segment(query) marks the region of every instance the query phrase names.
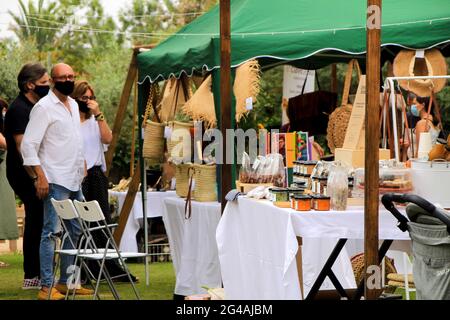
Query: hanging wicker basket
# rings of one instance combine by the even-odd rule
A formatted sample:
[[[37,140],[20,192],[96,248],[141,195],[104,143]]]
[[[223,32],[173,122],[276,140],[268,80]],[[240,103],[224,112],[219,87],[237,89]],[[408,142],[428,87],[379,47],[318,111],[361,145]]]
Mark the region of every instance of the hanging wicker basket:
[[[327,137],[328,145],[332,153],[334,153],[336,148],[340,148],[343,146],[347,129],[348,124],[350,120],[352,109],[351,103],[346,105],[335,109],[331,115],[330,114],[327,130]]]
[[[163,162],[164,156],[164,145],[165,141],[164,136],[165,124],[151,121],[147,121],[145,128],[144,135],[143,153],[143,157],[150,163],[159,164]]]
[[[193,166],[190,164],[181,164],[176,166],[175,176],[176,180],[176,193],[179,197],[183,197],[183,198],[187,197],[189,189],[189,180],[190,178],[193,174]]]
[[[192,135],[191,131],[193,130],[194,126],[194,122],[186,122],[174,121],[169,124],[172,130],[171,137],[167,141],[168,155],[169,153],[169,160],[175,162],[175,163],[180,162],[186,158],[191,159],[192,153],[190,147],[188,152],[184,147],[180,150],[178,148],[174,150],[175,146],[180,143],[186,142],[186,139],[191,139],[191,147],[192,145]]]
[[[216,165],[206,165],[194,164],[194,176],[195,184],[193,192],[193,197],[196,201],[203,202],[210,202],[217,201],[216,175]]]

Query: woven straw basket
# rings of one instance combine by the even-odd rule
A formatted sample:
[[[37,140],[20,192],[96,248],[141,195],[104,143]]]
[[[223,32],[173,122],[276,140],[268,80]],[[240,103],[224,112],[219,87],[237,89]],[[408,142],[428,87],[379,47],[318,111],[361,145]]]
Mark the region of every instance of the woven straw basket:
[[[193,175],[193,166],[190,164],[181,164],[176,166],[175,179],[176,177],[176,194],[180,197],[187,197],[189,188],[189,180],[191,175]]]
[[[203,202],[210,202],[217,201],[216,176],[216,165],[206,165],[194,164],[194,173],[195,185],[193,193],[193,197],[196,201]]]
[[[328,126],[327,131],[327,137],[328,145],[332,153],[334,153],[335,149],[343,146],[347,129],[348,124],[350,120],[352,109],[352,105],[348,104],[347,105],[335,109],[329,118]]]
[[[362,279],[364,275],[363,273],[364,271],[364,254],[360,253],[351,258],[351,262],[353,271],[357,285],[359,284]],[[387,275],[393,273],[397,273],[396,269],[394,265],[394,260],[389,258],[390,257],[385,257],[386,282],[387,284],[388,278],[387,280]]]
[[[143,153],[143,157],[147,159],[150,163],[154,163],[158,164],[163,162],[164,156],[164,142],[165,144],[164,135],[165,124],[155,122],[151,121],[147,121],[145,128],[144,136]]]
[[[167,144],[168,152],[170,158],[182,159],[187,155],[183,154],[183,150],[182,150],[176,154],[172,154],[174,147],[188,137],[191,138],[191,130],[194,126],[194,122],[184,122],[174,121],[169,124],[172,129],[172,134],[171,138],[167,140]],[[178,132],[175,138],[174,134],[175,130]]]

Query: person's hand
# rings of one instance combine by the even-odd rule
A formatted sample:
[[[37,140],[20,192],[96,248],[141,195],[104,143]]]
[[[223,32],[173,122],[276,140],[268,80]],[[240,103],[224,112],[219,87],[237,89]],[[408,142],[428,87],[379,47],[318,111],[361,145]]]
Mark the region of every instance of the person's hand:
[[[36,190],[36,194],[39,199],[43,199],[48,196],[49,190],[49,185],[47,180],[45,176],[43,175],[39,175],[41,176],[38,176],[34,183]]]
[[[401,145],[406,148],[408,148],[410,144],[409,141],[410,140],[405,140],[401,138],[399,140],[400,145]]]
[[[87,104],[88,108],[92,111],[93,115],[96,116],[101,112],[99,106],[99,104],[94,100],[88,100]]]

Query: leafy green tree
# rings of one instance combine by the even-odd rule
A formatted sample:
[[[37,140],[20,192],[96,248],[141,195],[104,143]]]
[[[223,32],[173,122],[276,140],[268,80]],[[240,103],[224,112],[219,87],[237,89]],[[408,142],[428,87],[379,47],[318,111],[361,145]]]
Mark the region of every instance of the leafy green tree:
[[[49,2],[47,6],[44,6],[44,0],[39,0],[37,4],[35,5],[34,1],[29,1],[27,7],[23,0],[19,0],[20,14],[14,14],[11,10],[9,13],[17,25],[12,27],[12,30],[21,41],[33,39],[36,43],[36,46],[39,52],[43,52],[51,49],[54,45],[58,30],[53,22],[47,22],[48,18],[51,18],[51,20],[59,23],[63,23],[62,17],[58,17],[57,14],[58,6],[56,2]]]
[[[11,40],[3,40],[0,44],[0,96],[10,103],[15,99],[19,92],[17,81],[17,74],[24,63],[37,61],[38,52],[34,40],[24,40],[20,43],[16,43]]]
[[[134,45],[140,45],[158,42],[162,37],[152,37],[147,34],[158,32],[169,32],[171,27],[170,23],[170,16],[160,0],[133,0],[132,4],[119,12],[119,20],[121,25],[120,30],[122,34],[119,35],[119,43],[131,43]],[[126,36],[122,33],[134,33],[132,36]],[[170,2],[166,1],[165,2],[170,6]]]

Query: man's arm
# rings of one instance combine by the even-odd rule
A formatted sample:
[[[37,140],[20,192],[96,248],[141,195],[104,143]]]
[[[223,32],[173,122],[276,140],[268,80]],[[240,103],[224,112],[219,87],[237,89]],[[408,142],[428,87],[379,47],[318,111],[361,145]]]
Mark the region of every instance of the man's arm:
[[[23,138],[23,134],[14,134],[13,137],[16,144],[16,148],[20,156],[21,156],[21,143]],[[32,168],[27,166],[24,166],[24,168],[29,176],[33,178],[34,177],[36,177],[36,174]]]
[[[5,150],[6,150],[7,145],[6,144],[6,140],[2,134],[0,132],[0,149]]]
[[[38,154],[42,140],[43,140],[44,136],[50,122],[46,111],[40,106],[36,105],[30,113],[30,120],[20,143],[20,149],[23,159],[23,164],[28,173],[34,181],[38,198],[43,199],[48,195],[49,187],[47,179],[41,167],[41,163]]]

